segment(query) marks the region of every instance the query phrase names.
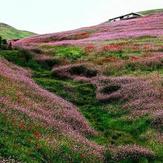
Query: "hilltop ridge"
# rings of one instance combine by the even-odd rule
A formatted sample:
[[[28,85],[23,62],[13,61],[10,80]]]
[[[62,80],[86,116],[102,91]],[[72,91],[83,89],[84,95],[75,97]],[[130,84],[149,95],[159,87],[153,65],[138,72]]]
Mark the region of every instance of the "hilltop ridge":
[[[36,35],[35,33],[23,30],[19,30],[9,25],[4,23],[0,23],[0,36],[4,38],[5,39],[9,40],[14,39],[18,39],[27,37],[31,36]]]
[[[138,13],[145,15],[148,15],[158,13],[162,13],[163,11],[163,9],[151,9],[153,10],[149,10],[137,12]]]
[[[86,27],[74,30],[63,32],[49,34],[39,35],[18,41],[16,44],[20,44],[32,46],[33,43],[36,47],[37,45],[38,44],[45,44],[57,46],[58,45],[85,45],[90,43],[93,44],[99,43],[103,41],[103,43],[108,41],[122,39],[126,39],[139,37],[148,36],[156,37],[162,35],[163,35],[163,13],[157,13],[155,14],[149,15],[134,19],[112,22],[108,22],[94,26],[90,27]]]

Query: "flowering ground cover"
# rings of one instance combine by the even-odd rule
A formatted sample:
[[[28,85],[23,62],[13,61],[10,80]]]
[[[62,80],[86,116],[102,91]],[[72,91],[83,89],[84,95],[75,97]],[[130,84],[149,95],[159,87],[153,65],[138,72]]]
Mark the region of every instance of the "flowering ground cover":
[[[106,22],[99,25],[66,32],[37,36],[20,40],[13,44],[21,49],[14,50],[0,51],[0,132],[0,160],[9,160],[11,159],[22,162],[121,162],[150,162],[159,163],[163,162],[163,90],[163,13],[155,13],[157,14],[148,15],[141,18],[111,23]],[[2,136],[7,134],[7,138]]]
[[[0,91],[1,121],[1,134],[0,140],[1,144],[0,155],[3,157],[8,158],[12,157],[16,160],[25,162],[32,162],[49,161],[51,162],[59,160],[59,161],[64,160],[74,161],[81,160],[93,160],[95,159],[100,160],[101,150],[99,145],[89,144],[90,142],[83,136],[95,134],[95,130],[91,129],[73,104],[69,103],[61,98],[50,93],[42,89],[37,85],[30,79],[30,75],[27,71],[12,64],[8,62],[1,58],[0,63],[0,85],[1,93]],[[81,155],[84,155],[80,159],[80,155],[73,155],[76,145],[81,147]],[[93,148],[99,148],[98,157],[93,154]],[[92,155],[88,157],[84,153],[85,149],[88,154],[89,147],[90,145],[90,151]],[[76,138],[73,140],[72,138],[73,132]],[[75,139],[79,141],[72,143]],[[79,121],[79,127],[76,126]],[[53,155],[56,151],[55,158]],[[73,113],[67,113],[71,112],[71,108]],[[63,150],[58,149],[61,147]],[[86,147],[84,144],[87,143]],[[51,136],[54,134],[56,136]],[[76,111],[76,115],[74,114]],[[69,118],[65,118],[68,116]],[[57,153],[57,149],[59,150]]]
[[[152,121],[151,117],[146,115],[132,119],[128,118],[130,110],[123,109],[124,102],[122,101],[116,102],[114,101],[108,104],[102,103],[96,99],[96,87],[92,84],[78,81],[74,81],[71,79],[59,78],[49,70],[44,66],[33,60],[33,57],[30,53],[29,57],[23,55],[24,51],[10,51],[6,52],[2,52],[1,55],[12,62],[18,65],[23,67],[30,68],[33,72],[33,79],[39,84],[46,89],[62,97],[66,100],[71,102],[79,108],[81,113],[84,115],[89,122],[91,127],[95,129],[98,135],[86,135],[87,139],[91,142],[95,142],[111,152],[104,154],[105,159],[111,159],[116,162],[115,160],[121,160],[123,154],[119,154],[124,150],[119,150],[119,149],[129,150],[129,157],[128,155],[124,158],[127,160],[133,160],[132,155],[132,146],[129,148],[125,148],[126,145],[131,144],[136,144],[145,148],[147,154],[146,156],[138,150],[141,147],[134,147],[133,150],[137,150],[137,155],[136,160],[140,160],[144,161],[153,159],[154,154],[150,153],[152,150],[156,156],[155,160],[161,161],[162,153],[162,147],[160,144],[160,139],[162,138],[156,140],[158,137],[159,132],[155,130],[155,126],[152,126]],[[56,131],[51,131],[51,128],[47,130],[42,125],[40,126],[38,121],[33,122],[29,117],[24,121],[20,116],[20,122],[16,122],[17,126],[21,128],[27,128],[28,133],[31,132],[31,138],[34,134],[33,142],[39,143],[38,142],[37,138],[46,143],[45,146],[40,146],[38,148],[42,151],[42,155],[38,153],[38,157],[34,152],[32,156],[30,156],[22,150],[21,152],[24,153],[25,157],[16,155],[21,151],[18,151],[15,153],[8,153],[9,147],[6,143],[3,145],[6,152],[2,151],[1,155],[6,158],[7,158],[12,154],[14,159],[24,161],[29,161],[36,157],[38,158],[34,161],[38,163],[40,159],[49,160],[60,160],[65,159],[71,161],[76,161],[74,160],[81,162],[83,158],[86,162],[93,161],[93,155],[91,158],[87,156],[82,152],[78,154],[76,151],[74,156],[73,153],[73,146],[70,146],[70,144],[61,146],[56,149],[52,149],[46,146],[48,142],[46,141],[50,139],[53,143],[53,138],[59,142],[63,142],[57,138],[53,136],[49,138],[49,135],[59,135]],[[11,97],[15,95],[14,90],[15,90],[19,96],[18,88],[21,86],[14,86],[17,84],[7,84],[7,80],[2,79],[3,83],[5,82],[7,86],[1,88],[4,98],[4,94],[8,95]],[[17,133],[21,135],[15,135],[20,137],[20,141],[24,141],[28,140],[28,137],[22,138],[21,134],[26,135],[25,131],[23,129],[23,133],[17,132]],[[33,147],[29,146],[28,150],[35,152],[37,145],[34,144]],[[19,99],[19,105],[21,102],[21,98],[26,99],[26,96],[22,96],[20,91],[20,98],[13,99],[16,101]],[[36,122],[36,127],[33,129],[28,129],[28,126]],[[71,141],[63,135],[64,143]],[[52,152],[56,154],[54,158],[50,154],[46,154],[46,152]],[[39,105],[42,105],[38,98],[36,101]],[[12,141],[10,146],[16,145],[16,139],[12,145]],[[23,104],[21,104],[26,106],[29,102],[29,100]],[[45,113],[45,110],[38,110],[37,115],[40,111]],[[22,148],[24,149],[26,145],[22,143]],[[9,114],[14,115],[13,113],[7,112],[8,118]],[[102,147],[97,146],[98,150]],[[15,106],[7,106],[10,107],[18,107],[14,105]],[[35,111],[36,110],[40,108],[35,107]],[[54,148],[54,142],[51,146]],[[9,83],[13,83],[9,79]],[[86,148],[90,147],[84,147],[82,151]],[[44,148],[48,148],[45,152]],[[44,155],[48,155],[48,157],[44,157]],[[7,155],[3,155],[4,152]],[[16,110],[16,115],[18,114]],[[18,132],[19,128],[16,130]],[[11,134],[11,138],[13,137]],[[5,91],[10,90],[12,91]]]
[[[89,43],[102,41],[109,40],[121,39],[126,38],[132,38],[144,36],[159,36],[163,35],[163,30],[162,26],[163,22],[163,14],[161,13],[157,13],[155,14],[149,15],[136,19],[129,20],[123,21],[119,21],[111,23],[107,22],[101,24],[96,26],[88,27],[75,30],[66,32],[62,32],[58,33],[43,35],[36,36],[18,41],[15,45],[20,46],[23,44],[23,46],[27,46],[34,45],[40,43],[44,43],[48,45],[72,45],[89,44]],[[84,33],[84,38],[83,35],[83,31]]]

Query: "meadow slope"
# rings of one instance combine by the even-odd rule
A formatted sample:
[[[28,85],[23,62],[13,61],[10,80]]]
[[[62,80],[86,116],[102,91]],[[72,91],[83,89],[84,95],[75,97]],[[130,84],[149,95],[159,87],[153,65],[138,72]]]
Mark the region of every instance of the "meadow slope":
[[[72,104],[57,96],[45,90],[38,86],[35,82],[31,80],[29,72],[10,63],[4,59],[0,59],[0,90],[1,88],[0,98],[1,114],[2,122],[1,126],[2,136],[0,140],[1,147],[0,154],[5,157],[10,157],[10,155],[17,160],[31,162],[29,161],[38,162],[47,158],[43,155],[46,155],[46,150],[43,149],[47,146],[49,151],[54,152],[66,143],[67,148],[73,148],[75,153],[75,145],[79,144],[81,150],[87,150],[87,153],[94,155],[95,153],[100,156],[102,152],[102,147],[88,141],[85,137],[87,135],[94,135],[97,133],[92,129],[91,129],[84,117],[79,113],[77,108]],[[62,161],[64,155],[61,158],[59,156],[52,159],[53,156],[47,156],[48,160],[44,161],[54,161],[60,158]],[[3,133],[4,130],[11,127],[9,124],[13,127],[16,131],[8,131],[9,133]],[[38,150],[43,150],[40,154]],[[32,152],[30,148],[34,148]],[[6,137],[3,137],[3,134],[5,134]],[[16,139],[20,136],[19,140]],[[10,132],[13,134],[10,136]],[[13,149],[16,147],[18,149]],[[19,151],[21,153],[19,156]],[[11,138],[11,140],[7,139]],[[37,145],[39,146],[37,149]],[[28,142],[30,145],[29,147]]]
[[[0,128],[2,135],[7,133],[5,131],[11,130],[12,136],[7,132],[8,138],[0,138],[0,159],[10,159],[10,155],[15,161],[26,162],[101,162],[156,162],[154,163],[163,162],[163,52],[163,12],[157,12],[136,19],[121,21],[111,23],[107,22],[91,27],[82,28],[71,31],[36,36],[19,40],[12,43],[17,49],[0,51],[0,80],[1,84],[0,101],[1,110],[0,115],[2,120]],[[18,141],[12,137],[19,137]]]
[[[49,45],[79,45],[86,44],[86,45],[90,43],[92,44],[96,44],[103,43],[103,41],[107,41],[111,40],[120,39],[134,38],[144,36],[151,36],[155,37],[163,35],[163,13],[155,13],[157,14],[148,15],[135,19],[121,21],[111,22],[113,23],[107,22],[103,23],[96,26],[88,27],[70,31],[58,33],[44,35],[40,35],[25,39],[21,40],[22,41],[15,43],[17,44],[30,45],[39,43],[43,43]]]
[[[5,39],[9,40],[14,39],[18,39],[28,37],[35,35],[36,35],[35,33],[27,31],[19,30],[13,27],[3,23],[0,23],[0,36]]]

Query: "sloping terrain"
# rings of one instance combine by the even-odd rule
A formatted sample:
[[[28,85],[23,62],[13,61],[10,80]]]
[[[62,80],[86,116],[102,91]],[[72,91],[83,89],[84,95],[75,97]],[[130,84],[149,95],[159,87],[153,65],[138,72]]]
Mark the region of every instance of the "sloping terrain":
[[[3,23],[0,23],[0,36],[5,39],[9,40],[14,39],[18,39],[33,36],[31,35],[35,35],[36,34],[28,31],[24,31],[16,29],[15,28]]]
[[[0,155],[10,157],[10,155],[19,160],[26,161],[30,161],[30,155],[33,155],[34,162],[39,162],[39,159],[46,159],[43,154],[46,154],[46,151],[41,151],[44,153],[40,153],[42,156],[37,158],[37,152],[31,150],[28,143],[33,146],[32,148],[38,148],[34,146],[41,146],[36,150],[44,150],[47,145],[50,146],[49,151],[54,152],[58,148],[66,143],[71,142],[71,147],[67,146],[67,148],[75,148],[75,144],[80,144],[82,150],[87,150],[87,152],[91,154],[95,153],[100,156],[101,154],[102,147],[89,142],[85,137],[87,135],[92,135],[96,134],[94,130],[90,128],[90,127],[84,117],[79,113],[77,108],[72,104],[53,94],[43,89],[37,85],[30,79],[30,75],[27,71],[12,64],[3,59],[0,59],[0,102],[1,110],[0,114],[1,118],[1,131],[0,146],[1,144]],[[8,127],[12,129],[8,133],[2,133]],[[15,126],[16,130],[21,133],[15,133],[16,131],[11,131]],[[20,134],[20,140],[16,140],[19,135]],[[12,123],[12,128],[9,126],[6,126]],[[59,159],[59,156],[56,158],[53,161]],[[8,139],[12,137],[9,134],[13,136],[11,140]],[[41,143],[45,143],[45,146],[41,144]],[[52,161],[52,158],[48,158],[48,159]],[[27,141],[27,138],[32,139]],[[28,131],[31,134],[27,134]],[[25,138],[22,138],[24,134]],[[22,154],[19,156],[19,152]],[[60,159],[63,159],[64,155]],[[14,148],[19,148],[15,150]],[[5,134],[5,137],[2,135]]]
[[[139,12],[139,13],[144,15],[148,15],[156,13],[160,13],[163,12],[163,9],[152,9],[154,10],[150,10]]]
[[[0,160],[8,160],[12,159],[22,162],[121,162],[163,162],[163,52],[163,16],[162,12],[156,13],[135,19],[110,23],[108,22],[92,27],[83,28],[67,32],[35,36],[17,41],[14,44],[17,50],[8,50],[0,51],[0,90],[1,121],[0,156]],[[7,134],[7,138],[2,136]],[[5,132],[10,129],[11,132]]]
[[[30,45],[40,43],[44,43],[48,45],[68,45],[66,44],[73,45],[80,45],[84,44],[93,43],[97,44],[99,43],[103,43],[103,41],[107,41],[117,39],[121,39],[134,38],[144,36],[151,36],[155,37],[163,35],[163,13],[157,13],[155,14],[149,15],[135,19],[122,21],[112,22],[113,23],[108,22],[95,26],[83,28],[71,31],[59,33],[50,34],[44,35],[40,35],[22,40],[20,42],[21,43],[23,43],[23,45],[30,44]],[[19,44],[19,43],[18,41],[17,44]]]

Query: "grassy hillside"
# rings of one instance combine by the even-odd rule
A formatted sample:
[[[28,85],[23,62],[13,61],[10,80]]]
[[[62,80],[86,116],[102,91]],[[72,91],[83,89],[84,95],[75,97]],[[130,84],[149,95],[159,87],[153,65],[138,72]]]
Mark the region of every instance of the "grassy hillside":
[[[19,41],[14,44],[19,47],[19,44],[24,46],[26,45],[32,48],[34,44],[34,48],[40,45],[45,45],[53,47],[58,46],[67,45],[82,46],[86,47],[87,46],[92,45],[99,48],[103,46],[108,43],[108,42],[117,40],[134,38],[139,37],[156,37],[163,36],[163,30],[162,26],[163,22],[163,15],[159,13],[155,14],[151,14],[150,16],[146,15],[140,18],[127,20],[128,21],[121,21],[111,22],[113,23],[108,22],[101,24],[95,26],[82,28],[70,31],[41,35],[39,35],[25,39]],[[128,29],[127,33],[126,29]]]
[[[21,40],[15,43],[15,46],[29,49],[1,50],[0,53],[0,160],[12,160],[23,162],[31,162],[38,163],[42,162],[95,163],[159,163],[163,162],[163,74],[163,16],[159,14],[156,16],[144,17],[140,19],[119,22],[100,25],[67,32],[45,35],[41,35]],[[121,30],[127,27],[128,33]]]
[[[1,134],[8,134],[7,138],[2,136],[0,140],[2,148],[0,151],[0,156],[7,160],[12,154],[12,159],[24,162],[62,162],[66,161],[71,162],[99,162],[110,161],[115,162],[119,161],[131,162],[136,161],[143,162],[154,161],[161,162],[163,154],[162,151],[161,138],[158,137],[162,131],[159,122],[155,127],[153,118],[147,114],[138,116],[134,109],[124,107],[128,102],[121,97],[103,102],[98,99],[96,92],[97,87],[93,83],[98,79],[94,78],[92,83],[81,81],[77,79],[73,80],[67,76],[63,76],[64,72],[59,75],[56,70],[51,71],[52,65],[57,65],[60,63],[56,60],[39,61],[34,59],[35,55],[28,52],[15,50],[13,51],[0,51],[1,58],[0,63],[1,69],[0,68],[1,96],[1,122]],[[32,69],[33,79],[44,88],[68,101],[72,102],[86,118],[89,122],[90,126],[98,132],[98,134],[89,134],[89,130],[85,133],[78,126],[78,122],[81,118],[76,114],[74,110],[64,116],[64,111],[67,107],[63,107],[63,111],[59,111],[65,102],[59,101],[53,97],[54,101],[50,100],[51,96],[48,92],[44,91],[40,92],[36,85],[32,83],[28,73],[22,69],[15,66],[1,59],[5,58],[9,61],[20,66]],[[138,87],[132,88],[134,92],[138,89],[145,91],[143,82],[138,77],[135,82],[135,85],[138,81]],[[68,130],[64,132],[64,128],[56,123],[61,119],[64,123],[72,125]],[[106,87],[106,91],[117,92],[116,83],[110,87]],[[83,73],[84,69],[72,68],[74,74]],[[151,90],[153,95],[149,95],[145,93],[143,98],[150,98],[155,95],[155,91]],[[98,157],[101,145],[105,150],[99,154],[104,156],[103,160]],[[75,139],[75,134],[73,130],[79,131],[80,139]],[[125,78],[112,77],[111,80],[124,80],[121,84],[127,79]],[[133,78],[128,78],[129,82],[127,87],[127,96],[132,96],[128,94],[130,84],[130,80]],[[53,125],[48,121],[57,118]],[[129,73],[134,74],[134,70],[127,69]],[[150,69],[149,73],[155,73],[155,69]],[[140,74],[144,73],[145,67],[144,68],[139,71]],[[91,143],[95,142],[96,146],[91,147]],[[83,74],[92,74],[90,70]],[[157,71],[163,71],[162,66]],[[159,100],[157,96],[152,100]],[[78,146],[78,151],[75,150],[75,146]],[[95,150],[93,155],[90,150]],[[68,112],[72,109],[68,106]],[[11,133],[5,133],[9,130]],[[141,99],[143,95],[139,95]],[[89,141],[88,145],[85,141]],[[46,120],[46,115],[49,118]],[[150,152],[153,151],[154,155]],[[106,80],[107,78],[101,79]],[[17,137],[20,139],[15,139]]]
[[[145,15],[153,14],[156,13],[163,12],[163,9],[152,9],[154,10],[150,10],[138,12],[139,13]]]
[[[41,72],[43,73],[47,71],[43,66],[34,61],[29,53],[24,51],[14,50],[12,51],[0,51],[0,127],[0,161],[11,159],[18,161],[30,163],[31,162],[37,163],[44,162],[83,162],[100,162],[102,159],[102,151],[100,151],[100,146],[95,145],[87,140],[86,137],[95,135],[95,132],[91,129],[86,120],[78,111],[78,110],[75,106],[61,98],[43,89],[36,84],[34,82],[30,77],[31,76],[29,72],[6,61],[4,58],[16,64],[33,70],[33,74]]]
[[[8,40],[13,39],[18,39],[28,37],[36,34],[34,34],[34,33],[26,31],[23,31],[16,29],[15,28],[3,23],[0,23],[0,36],[3,38]]]

